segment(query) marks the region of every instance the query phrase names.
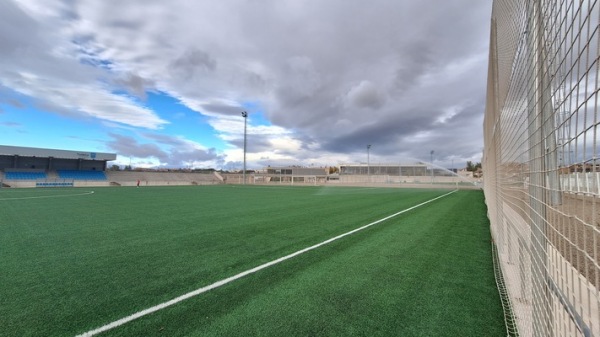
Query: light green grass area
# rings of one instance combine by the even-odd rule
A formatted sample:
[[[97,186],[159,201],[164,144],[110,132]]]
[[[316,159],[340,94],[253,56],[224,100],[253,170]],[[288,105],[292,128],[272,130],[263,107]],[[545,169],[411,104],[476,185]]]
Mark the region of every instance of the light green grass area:
[[[229,186],[213,186],[69,189],[0,189],[0,336],[74,336],[364,225],[448,192],[443,190],[358,188]],[[461,191],[289,260],[106,332],[103,336],[505,336],[501,304],[494,282],[488,221],[482,191]]]

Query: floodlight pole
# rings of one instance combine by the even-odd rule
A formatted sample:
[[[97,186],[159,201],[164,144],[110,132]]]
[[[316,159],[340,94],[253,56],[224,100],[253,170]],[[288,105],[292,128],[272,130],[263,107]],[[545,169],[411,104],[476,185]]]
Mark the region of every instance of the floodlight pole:
[[[431,170],[432,184],[434,179],[434,175],[433,158],[434,150],[431,150],[430,155],[431,159],[430,163],[431,161]]]
[[[367,156],[368,154],[367,160],[368,176],[368,180],[370,183],[370,152],[371,144],[368,144],[367,147]]]
[[[244,147],[243,152],[244,150],[243,157],[243,183],[245,186],[246,182],[246,157],[247,137],[247,113],[248,112],[245,111],[241,112],[242,116],[244,119]]]

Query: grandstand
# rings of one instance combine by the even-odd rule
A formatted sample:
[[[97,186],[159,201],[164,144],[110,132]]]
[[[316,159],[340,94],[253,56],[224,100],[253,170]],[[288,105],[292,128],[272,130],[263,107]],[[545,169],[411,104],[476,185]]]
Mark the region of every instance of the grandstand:
[[[204,185],[219,184],[223,182],[222,179],[218,173],[203,173],[181,172],[162,172],[140,171],[107,171],[106,174],[111,186],[135,186],[139,180],[141,186],[153,186],[176,185]]]
[[[84,180],[89,180],[106,181],[107,178],[104,172],[98,171],[88,171],[66,170],[57,170],[58,177],[61,179]]]
[[[1,177],[3,187],[42,187],[75,186],[75,181],[87,182],[92,181],[108,183],[104,172],[107,167],[107,162],[116,159],[116,154],[81,151],[74,151],[25,147],[7,146],[1,145],[0,150],[0,169],[3,173]]]
[[[116,154],[88,152],[8,146],[0,146],[0,184],[4,187],[70,187],[93,186],[137,186],[138,180],[142,186],[176,185],[199,185],[218,184],[223,182],[223,178],[217,173],[163,172],[129,171],[106,171],[108,162],[116,159]]]

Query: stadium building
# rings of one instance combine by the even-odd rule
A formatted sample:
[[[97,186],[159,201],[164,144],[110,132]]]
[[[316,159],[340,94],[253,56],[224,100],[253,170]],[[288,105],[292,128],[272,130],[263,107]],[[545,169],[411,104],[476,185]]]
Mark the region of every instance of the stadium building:
[[[107,167],[107,162],[116,159],[116,154],[92,152],[49,149],[9,146],[4,146],[0,145],[0,170],[7,171],[29,171],[33,170],[42,171],[62,170],[89,171],[105,171]]]
[[[306,167],[289,166],[287,167],[268,167],[263,171],[264,173],[255,174],[254,179],[254,183],[261,182],[297,183],[324,183],[327,179],[328,172],[326,168]]]
[[[95,186],[153,186],[176,185],[203,185],[223,183],[223,179],[217,172],[207,173],[147,171],[119,171],[107,170],[109,162],[116,159],[116,154],[94,152],[7,146],[0,146],[0,187],[72,187]]]
[[[45,185],[52,186],[73,186],[73,180],[100,181],[107,181],[106,172],[107,162],[116,159],[116,154],[80,151],[75,151],[9,146],[0,145],[0,178],[6,186],[10,182],[15,186],[29,187],[29,185],[41,187]]]
[[[419,163],[417,164],[411,164],[407,165],[399,164],[350,164],[340,165],[340,175],[379,175],[402,176],[427,176],[429,170],[426,164]]]
[[[465,182],[472,184],[471,180],[464,177],[460,177],[450,170],[422,162],[416,162],[412,163],[400,163],[396,164],[384,163],[375,163],[369,164],[365,163],[353,164],[343,164],[339,166],[339,176],[335,179],[341,184],[358,184],[362,183],[373,184],[442,184],[455,183],[459,181]],[[331,176],[329,181],[332,181]]]

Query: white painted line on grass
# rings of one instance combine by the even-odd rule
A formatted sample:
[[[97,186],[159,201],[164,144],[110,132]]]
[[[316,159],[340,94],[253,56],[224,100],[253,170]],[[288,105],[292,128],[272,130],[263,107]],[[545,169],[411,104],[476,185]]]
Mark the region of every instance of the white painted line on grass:
[[[144,316],[155,312],[185,300],[221,286],[284,261],[304,253],[315,249],[344,237],[350,235],[404,213],[454,193],[459,190],[453,190],[453,191],[421,203],[373,222],[353,230],[329,239],[315,245],[303,249],[285,256],[240,273],[207,286],[195,290],[168,301],[146,309],[103,326],[76,336],[77,337],[90,337],[112,329]]]
[[[33,199],[50,198],[65,197],[78,196],[89,195],[94,193],[94,191],[88,191],[88,192],[72,194],[59,194],[55,195],[35,196],[27,197],[7,198],[0,198],[0,201],[11,200],[18,200]]]

